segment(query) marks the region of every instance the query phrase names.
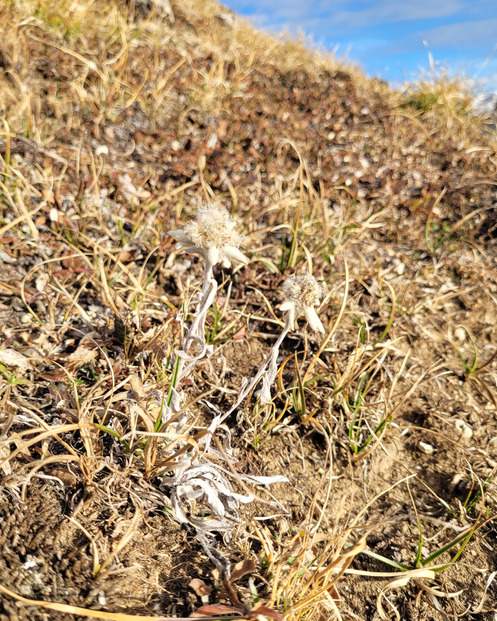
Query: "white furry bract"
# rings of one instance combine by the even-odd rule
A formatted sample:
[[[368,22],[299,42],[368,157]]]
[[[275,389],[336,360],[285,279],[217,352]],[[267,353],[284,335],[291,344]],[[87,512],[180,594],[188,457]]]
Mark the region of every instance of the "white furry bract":
[[[232,262],[247,264],[248,260],[239,249],[239,247],[244,238],[235,230],[236,223],[225,208],[215,203],[209,203],[198,208],[196,219],[188,223],[184,229],[174,230],[169,232],[178,242],[176,249],[202,255],[211,266],[220,263],[225,267],[230,267]]]
[[[281,310],[287,312],[287,316],[291,329],[294,329],[295,320],[298,316],[303,314],[312,329],[319,332],[324,333],[324,328],[318,316],[314,307],[320,303],[324,295],[324,289],[318,283],[314,276],[307,274],[301,275],[291,275],[284,283],[282,289],[285,299],[281,306]]]

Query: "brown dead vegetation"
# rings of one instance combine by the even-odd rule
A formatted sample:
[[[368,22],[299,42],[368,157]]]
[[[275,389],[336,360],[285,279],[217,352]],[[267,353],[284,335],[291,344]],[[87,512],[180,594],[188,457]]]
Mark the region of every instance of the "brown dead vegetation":
[[[422,83],[405,95],[297,42],[273,39],[210,0],[158,2],[9,0],[0,8],[0,334],[0,543],[0,619],[75,619],[85,611],[157,617],[187,616],[204,604],[231,606],[231,619],[276,611],[291,621],[338,619],[494,619],[497,597],[494,581],[497,370],[496,140],[453,82]],[[163,446],[177,437],[153,436],[161,401],[172,381],[171,359],[182,334],[177,312],[188,314],[202,275],[198,259],[176,253],[168,230],[182,226],[200,203],[214,198],[230,208],[244,233],[248,267],[215,271],[220,290],[206,325],[216,352],[183,385],[194,413],[188,436],[193,450],[210,417],[201,397],[221,408],[231,403],[243,377],[256,371],[281,328],[279,287],[287,275],[310,270],[328,289],[319,313],[327,331],[323,340],[307,333],[302,325],[285,340],[274,402],[264,409],[253,399],[229,421],[239,473],[289,476],[270,491],[286,511],[270,508],[271,494],[258,489],[262,501],[248,505],[232,538],[219,539],[218,547],[239,569],[236,580],[222,582],[191,531],[172,520],[167,491],[160,486]]]

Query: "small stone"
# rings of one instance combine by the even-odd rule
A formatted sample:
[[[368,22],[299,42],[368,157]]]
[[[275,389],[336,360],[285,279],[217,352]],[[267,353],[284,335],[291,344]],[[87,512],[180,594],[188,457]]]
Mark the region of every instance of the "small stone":
[[[50,276],[46,273],[44,273],[37,278],[35,282],[35,286],[38,292],[42,293],[44,290],[50,278]]]
[[[37,566],[37,558],[36,560],[30,555],[28,555],[28,560],[23,564],[24,569],[31,569]]]
[[[2,262],[10,264],[14,264],[18,261],[13,257],[11,256],[6,252],[1,250],[0,255],[0,262]]]
[[[462,474],[457,473],[452,479],[450,486],[453,490],[463,479],[464,478]]]
[[[49,212],[49,218],[51,222],[58,222],[59,218],[58,210],[55,208],[51,208]]]
[[[215,132],[210,135],[206,145],[208,149],[215,149],[218,143],[218,136],[216,132]]]
[[[432,454],[434,453],[434,449],[432,445],[424,442],[422,441],[419,442],[419,447],[421,451],[427,454]]]
[[[466,339],[466,331],[464,328],[460,327],[459,327],[455,329],[454,334],[455,338],[459,341],[465,341]]]
[[[27,358],[19,352],[14,349],[0,349],[0,363],[9,367],[17,368],[23,371],[27,371],[31,366],[28,358]]]

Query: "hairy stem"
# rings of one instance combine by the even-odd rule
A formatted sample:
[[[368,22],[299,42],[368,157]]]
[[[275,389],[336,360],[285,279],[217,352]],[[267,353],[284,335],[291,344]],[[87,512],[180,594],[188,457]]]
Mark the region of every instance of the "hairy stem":
[[[207,355],[208,351],[205,335],[205,325],[207,313],[215,298],[217,290],[217,283],[213,276],[213,266],[207,259],[204,270],[204,279],[199,302],[196,309],[191,326],[185,330],[185,334],[183,340],[181,349],[176,352],[177,359],[177,366],[175,363],[174,381],[170,389],[170,395],[168,395],[168,404],[171,407],[172,413],[176,413],[182,407],[178,399],[172,399],[175,390],[181,379],[190,374],[196,363]],[[194,342],[197,344],[198,351],[195,355],[189,354],[189,349]]]
[[[266,387],[269,387],[275,379],[277,371],[276,362],[280,347],[284,339],[290,330],[290,319],[287,313],[285,326],[282,332],[272,348],[268,356],[251,381],[246,383],[241,389],[235,402],[227,412],[215,417],[209,428],[209,433],[214,433],[217,426],[223,423],[231,414],[237,410],[243,401],[251,392],[262,378],[267,381]]]

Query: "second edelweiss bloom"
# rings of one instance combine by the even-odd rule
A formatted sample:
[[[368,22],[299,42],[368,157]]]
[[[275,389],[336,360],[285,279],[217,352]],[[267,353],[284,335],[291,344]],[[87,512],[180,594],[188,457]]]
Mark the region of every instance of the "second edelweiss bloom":
[[[182,249],[187,252],[199,254],[205,258],[212,266],[221,263],[225,267],[230,267],[232,261],[247,264],[248,260],[238,248],[244,238],[235,230],[236,223],[225,208],[214,203],[198,207],[196,220],[189,222],[182,230],[173,230],[168,233],[178,240],[177,249]]]
[[[304,274],[299,276],[295,275],[290,276],[284,283],[282,289],[285,299],[280,310],[288,312],[287,316],[289,323],[290,329],[294,329],[295,320],[298,316],[303,314],[312,329],[322,333],[326,332],[318,316],[314,307],[319,305],[324,295],[324,290],[313,276],[309,274]]]

